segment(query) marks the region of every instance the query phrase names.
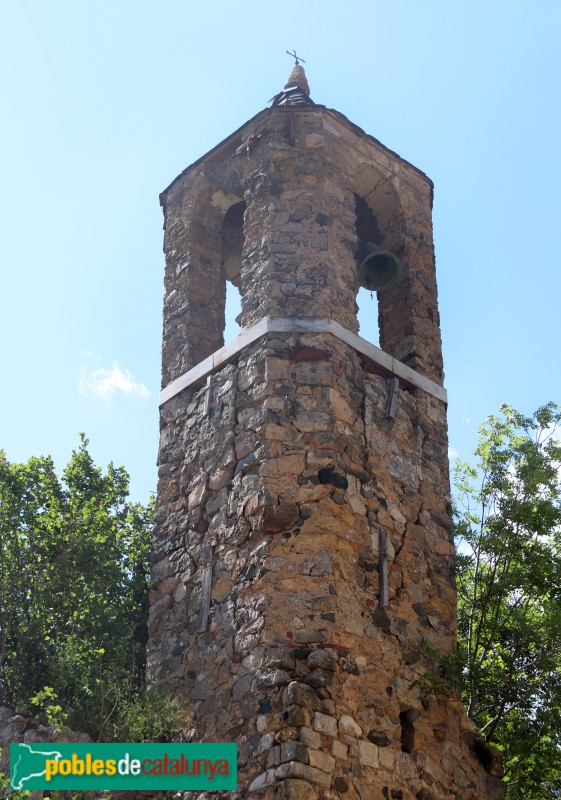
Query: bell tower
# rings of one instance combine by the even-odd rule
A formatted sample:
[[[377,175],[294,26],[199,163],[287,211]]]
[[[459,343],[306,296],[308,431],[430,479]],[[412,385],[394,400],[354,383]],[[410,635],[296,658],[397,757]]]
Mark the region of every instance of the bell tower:
[[[479,739],[442,667],[454,648],[456,603],[453,581],[446,414],[431,218],[433,185],[427,176],[335,111],[313,102],[303,69],[298,63],[273,103],[178,176],[161,196],[165,219],[165,283],[159,477],[150,614],[149,679],[172,684],[192,712],[192,741],[235,741],[238,745],[239,787],[233,797],[272,800],[425,800],[501,798],[500,765]],[[378,290],[380,349],[358,336],[356,296],[362,283]],[[240,336],[224,345],[226,281],[239,287],[242,303]]]

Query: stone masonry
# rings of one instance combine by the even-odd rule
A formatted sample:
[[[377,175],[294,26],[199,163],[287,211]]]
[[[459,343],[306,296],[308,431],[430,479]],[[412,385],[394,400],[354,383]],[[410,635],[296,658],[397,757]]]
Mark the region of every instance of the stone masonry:
[[[228,797],[291,800],[425,800],[501,798],[500,766],[494,753],[481,744],[441,666],[455,644],[455,613],[445,403],[431,223],[432,184],[426,176],[334,111],[310,102],[297,107],[283,106],[266,109],[179,176],[164,193],[166,270],[164,311],[163,388],[188,373],[184,388],[162,402],[154,567],[150,603],[149,678],[175,686],[193,713],[192,741],[237,741],[240,788]],[[368,358],[353,345],[354,340],[313,329],[318,320],[331,320],[356,335],[357,246],[369,240],[396,254],[403,264],[400,280],[378,295],[381,349],[426,379],[427,391]],[[216,356],[223,343],[226,280],[240,287],[242,332],[238,344]],[[243,333],[267,317],[284,319],[286,329],[245,341]]]

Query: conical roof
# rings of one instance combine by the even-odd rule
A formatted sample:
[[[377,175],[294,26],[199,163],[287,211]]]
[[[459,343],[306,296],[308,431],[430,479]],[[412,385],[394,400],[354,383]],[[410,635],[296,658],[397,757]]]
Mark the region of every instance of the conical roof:
[[[310,90],[304,69],[298,62],[293,68],[285,85],[284,90],[273,97],[272,102],[272,106],[296,106],[315,105],[309,96]]]
[[[296,64],[293,68],[285,85],[285,90],[294,86],[301,88],[309,97],[310,90],[304,69],[301,64]]]

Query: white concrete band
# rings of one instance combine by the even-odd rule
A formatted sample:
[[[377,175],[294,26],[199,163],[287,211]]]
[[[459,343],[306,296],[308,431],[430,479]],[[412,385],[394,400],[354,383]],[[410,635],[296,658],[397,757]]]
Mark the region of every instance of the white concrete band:
[[[230,361],[242,350],[268,333],[329,333],[349,345],[379,367],[385,373],[397,377],[406,384],[420,389],[447,404],[447,391],[434,381],[420,374],[356,334],[351,332],[335,321],[323,318],[269,316],[264,318],[251,327],[243,329],[237,337],[166,386],[161,392],[159,402],[160,407],[179,393],[195,383],[199,382]]]

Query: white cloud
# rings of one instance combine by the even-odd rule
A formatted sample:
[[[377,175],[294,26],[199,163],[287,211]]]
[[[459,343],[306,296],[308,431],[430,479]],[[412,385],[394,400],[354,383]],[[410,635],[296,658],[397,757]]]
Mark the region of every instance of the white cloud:
[[[82,394],[93,396],[108,402],[112,400],[115,393],[121,393],[128,397],[140,400],[147,399],[150,393],[147,387],[143,384],[135,381],[134,377],[129,370],[123,369],[115,363],[111,369],[97,369],[90,373],[81,375],[79,382],[79,389]]]
[[[459,453],[456,449],[452,447],[448,447],[448,456],[449,460],[457,459],[459,457]]]

